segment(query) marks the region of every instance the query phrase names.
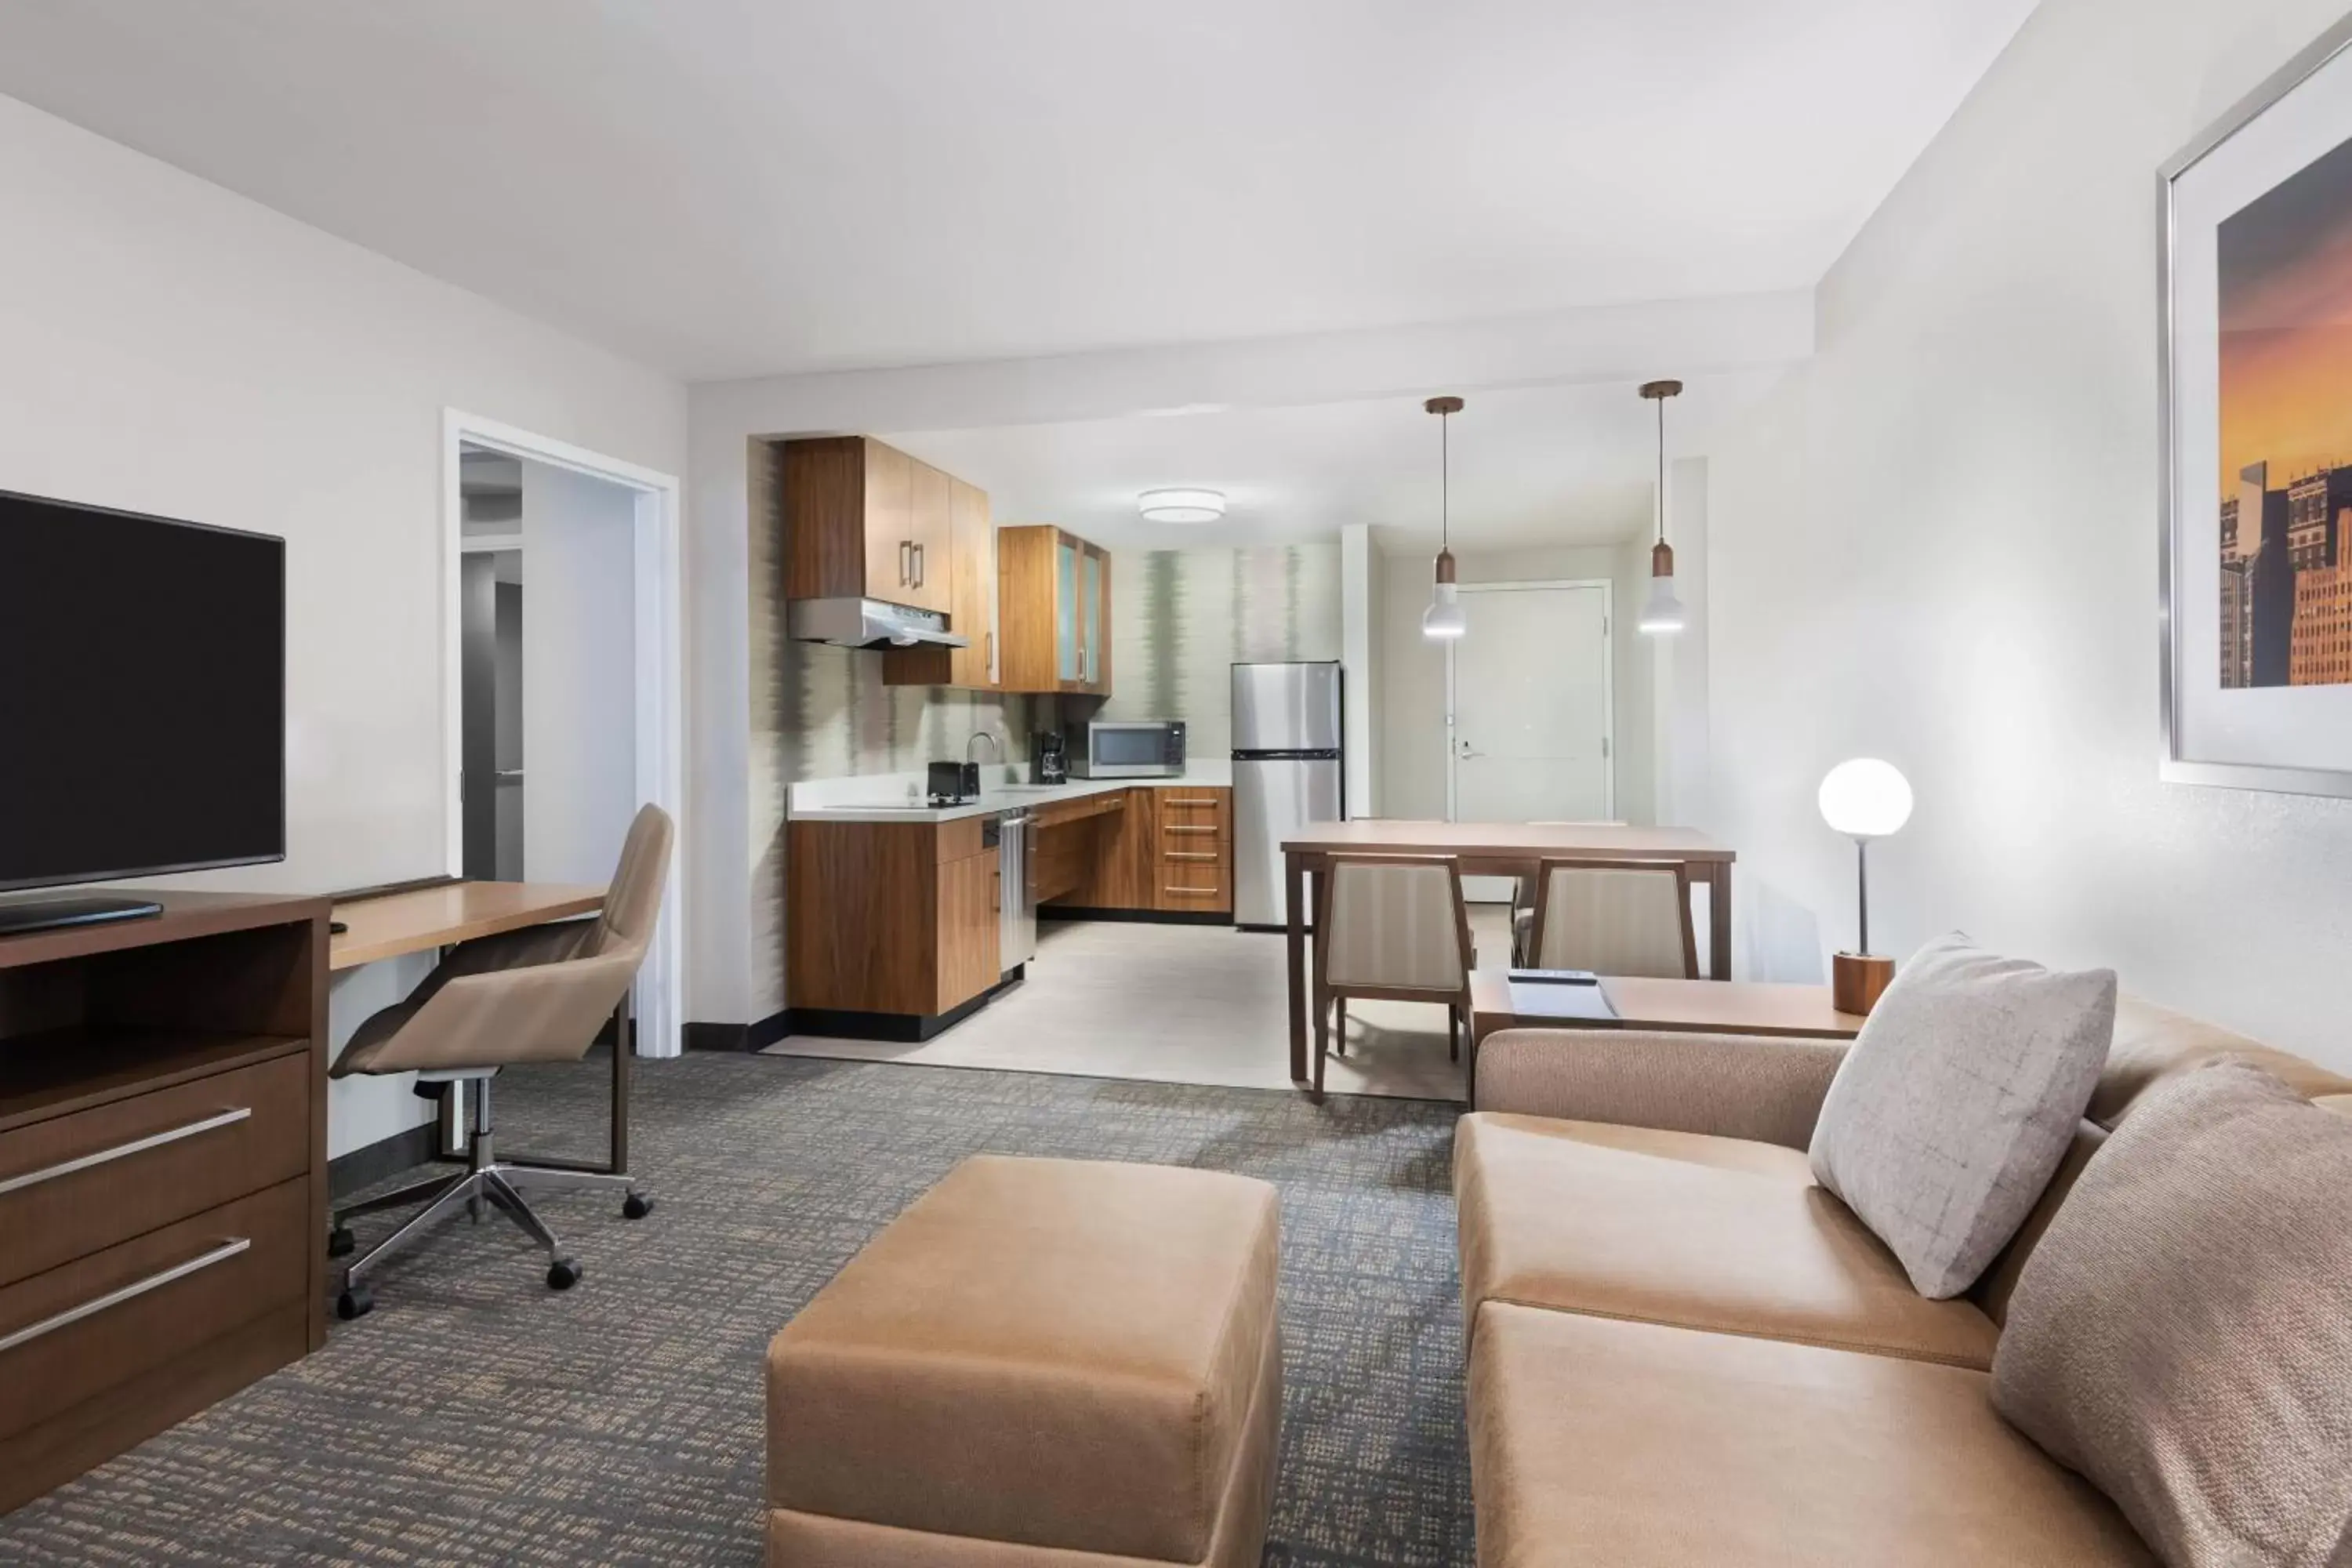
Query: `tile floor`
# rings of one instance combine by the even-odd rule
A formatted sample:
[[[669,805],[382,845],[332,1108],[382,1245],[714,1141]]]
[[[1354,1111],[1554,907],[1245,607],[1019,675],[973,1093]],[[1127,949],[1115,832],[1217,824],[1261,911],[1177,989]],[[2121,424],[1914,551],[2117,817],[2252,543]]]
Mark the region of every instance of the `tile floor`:
[[[1282,937],[1223,927],[1085,921],[1045,923],[1026,980],[954,1028],[922,1045],[794,1036],[767,1048],[770,1054],[1002,1069],[1244,1088],[1289,1089]],[[1457,1100],[1465,1090],[1462,1068],[1447,1058],[1444,1010],[1430,1004],[1350,1003],[1347,1055],[1328,1061],[1327,1091]],[[1472,923],[1477,949],[1497,962],[1507,950],[1507,909],[1475,904]]]

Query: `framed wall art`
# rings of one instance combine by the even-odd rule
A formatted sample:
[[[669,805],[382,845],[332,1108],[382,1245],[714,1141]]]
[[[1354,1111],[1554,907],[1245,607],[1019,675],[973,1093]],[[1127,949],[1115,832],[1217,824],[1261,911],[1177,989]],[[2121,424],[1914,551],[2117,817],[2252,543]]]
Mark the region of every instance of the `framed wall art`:
[[[2346,19],[2176,157],[2162,172],[2164,462],[2161,613],[2163,634],[2163,777],[2175,782],[2352,796],[2352,16]]]

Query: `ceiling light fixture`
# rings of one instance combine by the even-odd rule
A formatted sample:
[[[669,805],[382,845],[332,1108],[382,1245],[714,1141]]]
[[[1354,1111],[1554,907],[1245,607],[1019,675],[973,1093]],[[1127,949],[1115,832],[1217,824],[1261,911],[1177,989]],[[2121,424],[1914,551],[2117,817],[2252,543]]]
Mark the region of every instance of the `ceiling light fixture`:
[[[1646,383],[1639,388],[1640,396],[1657,404],[1658,460],[1655,495],[1657,539],[1652,552],[1652,586],[1638,624],[1641,632],[1652,635],[1670,635],[1681,632],[1685,625],[1685,612],[1675,591],[1673,552],[1665,539],[1666,496],[1665,479],[1664,401],[1677,395],[1685,389],[1681,381],[1669,379]]]
[[[1466,617],[1457,600],[1454,561],[1450,551],[1450,416],[1464,408],[1464,400],[1458,396],[1447,395],[1430,398],[1424,405],[1425,411],[1441,417],[1441,550],[1434,563],[1432,603],[1423,616],[1423,635],[1432,638],[1460,638],[1466,631]]]
[[[1225,515],[1226,497],[1219,491],[1199,489],[1161,489],[1144,491],[1138,498],[1138,512],[1147,521],[1164,523],[1203,523],[1218,521]]]

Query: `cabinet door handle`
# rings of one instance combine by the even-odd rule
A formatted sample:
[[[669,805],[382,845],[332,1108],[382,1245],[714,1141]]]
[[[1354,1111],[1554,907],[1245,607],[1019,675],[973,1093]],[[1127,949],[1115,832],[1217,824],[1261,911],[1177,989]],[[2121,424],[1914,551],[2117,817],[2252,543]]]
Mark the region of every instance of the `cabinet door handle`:
[[[207,1252],[0,1337],[0,1352],[8,1352],[71,1324],[247,1251],[251,1246],[250,1238],[237,1237],[222,1242]]]
[[[1167,850],[1163,852],[1163,859],[1177,861],[1214,862],[1222,858],[1214,852],[1201,852]]]
[[[997,661],[995,635],[992,630],[984,635],[985,658],[984,665],[989,681],[994,684],[1002,679]]]
[[[919,587],[923,585],[925,573],[924,568],[925,545],[920,542],[916,542],[911,545],[914,566],[913,586]]]
[[[1218,801],[1213,798],[1204,799],[1193,798],[1165,798],[1162,805],[1189,807],[1214,808],[1219,805]]]
[[[1214,886],[1203,888],[1167,885],[1164,889],[1168,894],[1181,896],[1213,897],[1219,894],[1220,889]]]
[[[903,588],[911,584],[911,560],[913,545],[911,541],[902,540],[898,546],[898,585]]]
[[[0,1181],[0,1195],[17,1191],[249,1119],[253,1112],[249,1107],[240,1107],[128,1142]]]
[[[1163,825],[1163,830],[1170,834],[1196,835],[1214,835],[1218,830],[1213,825]]]

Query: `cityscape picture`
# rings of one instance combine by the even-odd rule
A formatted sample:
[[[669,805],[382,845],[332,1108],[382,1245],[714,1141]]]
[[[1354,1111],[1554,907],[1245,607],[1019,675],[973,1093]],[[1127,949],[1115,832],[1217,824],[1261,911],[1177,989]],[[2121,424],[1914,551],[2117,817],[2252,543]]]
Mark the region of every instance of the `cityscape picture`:
[[[2352,561],[2346,556],[2346,514],[2352,510],[2352,141],[2337,146],[2222,222],[2218,232],[2220,352],[2220,683],[2224,689],[2352,683]]]

